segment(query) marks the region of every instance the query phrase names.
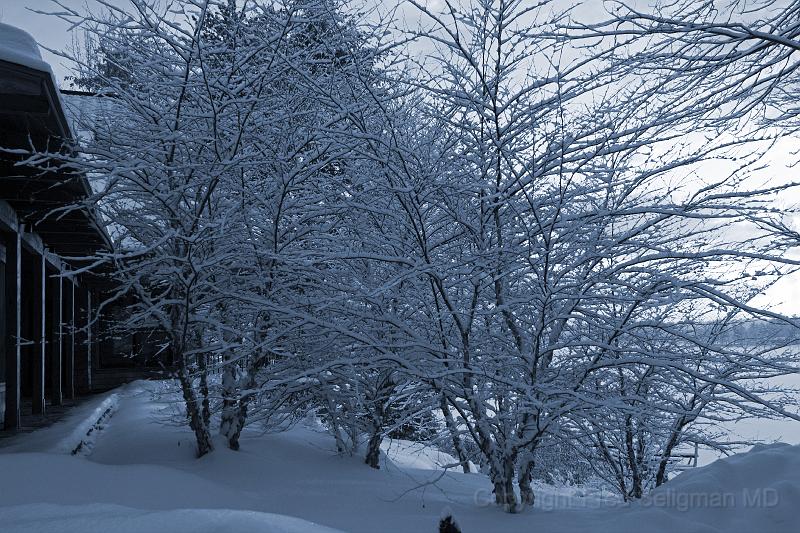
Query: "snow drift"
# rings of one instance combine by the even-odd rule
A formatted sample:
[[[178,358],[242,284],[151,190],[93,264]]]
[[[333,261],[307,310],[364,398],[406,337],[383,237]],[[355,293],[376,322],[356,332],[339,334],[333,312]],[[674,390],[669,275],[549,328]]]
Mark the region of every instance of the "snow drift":
[[[512,516],[489,504],[491,485],[485,474],[462,474],[458,468],[443,469],[453,458],[423,445],[397,440],[386,446],[381,471],[365,467],[360,457],[338,457],[331,436],[302,426],[274,436],[255,431],[244,433],[241,452],[220,449],[199,460],[195,458],[189,430],[158,421],[173,405],[169,397],[152,400],[158,384],[138,382],[88,404],[66,422],[20,438],[14,445],[0,448],[0,521],[3,533],[80,531],[87,533],[114,531],[197,532],[326,532],[334,530],[375,533],[435,531],[442,509],[449,507],[464,533],[545,531],[551,533],[673,533],[787,533],[795,531],[800,500],[800,447],[781,444],[760,447],[681,474],[638,503],[622,505],[587,491],[537,485],[537,508]],[[119,408],[84,455],[71,456],[63,446],[84,424],[112,405]]]

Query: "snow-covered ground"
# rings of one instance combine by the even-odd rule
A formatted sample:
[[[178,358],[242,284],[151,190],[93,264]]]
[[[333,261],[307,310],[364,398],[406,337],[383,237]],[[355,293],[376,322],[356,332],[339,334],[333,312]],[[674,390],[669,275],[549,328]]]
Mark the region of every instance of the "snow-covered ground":
[[[785,445],[766,446],[682,474],[637,505],[621,505],[602,493],[538,485],[537,508],[517,515],[506,514],[487,503],[492,499],[486,476],[442,470],[440,466],[453,460],[445,454],[404,441],[386,442],[382,470],[369,469],[360,458],[338,458],[327,435],[303,426],[284,433],[269,435],[251,432],[243,436],[241,452],[232,452],[221,446],[211,455],[195,460],[192,435],[184,428],[162,423],[158,417],[172,406],[151,400],[157,384],[139,382],[129,385],[76,411],[66,421],[24,437],[12,446],[0,449],[0,529],[4,532],[105,532],[109,531],[188,532],[295,532],[340,530],[358,532],[434,532],[443,507],[450,507],[465,532],[645,532],[794,532],[800,522],[800,447]],[[95,419],[110,408],[113,416],[102,424],[92,427]],[[84,442],[81,453],[71,455],[76,439]],[[94,427],[87,440],[77,433]]]

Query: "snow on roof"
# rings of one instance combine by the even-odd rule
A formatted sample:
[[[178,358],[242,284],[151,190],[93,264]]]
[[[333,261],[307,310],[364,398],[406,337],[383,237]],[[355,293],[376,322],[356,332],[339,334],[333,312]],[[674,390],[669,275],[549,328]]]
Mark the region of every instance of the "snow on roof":
[[[4,23],[0,23],[0,60],[2,60],[45,72],[52,73],[50,66],[43,60],[38,46],[34,38],[26,32],[16,27]]]
[[[54,90],[53,96],[58,102],[59,112],[63,112],[64,103],[60,93],[55,75],[49,63],[43,60],[36,40],[26,31],[11,25],[0,23],[0,60],[19,65],[48,74]],[[66,131],[66,137],[72,137],[72,131]],[[70,125],[66,123],[66,128],[70,130]]]

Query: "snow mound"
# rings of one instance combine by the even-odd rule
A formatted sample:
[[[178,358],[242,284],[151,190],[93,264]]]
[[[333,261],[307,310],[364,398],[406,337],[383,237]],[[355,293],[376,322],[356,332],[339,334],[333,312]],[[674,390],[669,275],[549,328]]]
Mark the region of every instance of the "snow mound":
[[[4,23],[0,23],[0,60],[2,60],[46,72],[50,72],[50,67],[47,63],[43,61],[39,48],[35,39],[28,33],[16,27]]]
[[[71,409],[63,419],[49,426],[11,440],[9,444],[2,447],[2,453],[31,453],[75,454],[86,455],[92,450],[95,440],[99,437],[99,432],[118,408],[120,399],[118,392],[110,392],[90,399],[78,406]]]
[[[5,533],[28,533],[46,531],[50,533],[69,533],[79,531],[83,533],[139,533],[145,531],[152,533],[221,533],[225,532],[248,533],[335,533],[339,531],[297,518],[263,512],[220,509],[183,509],[160,511],[148,511],[115,505],[93,504],[78,506],[68,506],[48,504],[33,504],[0,508],[0,522]]]
[[[686,471],[654,491],[647,497],[633,504],[613,504],[596,500],[582,509],[569,510],[565,509],[541,510],[534,515],[536,530],[563,533],[615,532],[621,533],[795,533],[798,529],[798,510],[800,506],[800,446],[777,444],[768,446],[757,446],[748,452],[719,460],[707,466]],[[520,532],[531,530],[517,525],[507,530]]]
[[[758,446],[745,453],[718,460],[707,466],[684,472],[640,501],[620,508],[613,507],[585,514],[575,513],[552,513],[562,519],[558,521],[561,532],[611,531],[618,533],[640,533],[644,530],[655,533],[681,532],[712,533],[796,533],[798,524],[798,509],[800,505],[800,446],[776,444],[768,446]]]
[[[756,446],[749,452],[718,460],[704,467],[685,472],[655,491],[637,506],[642,508],[655,507],[667,510],[699,524],[704,524],[716,531],[734,532],[738,531],[787,532],[797,531],[800,502],[800,447],[786,444],[774,444],[765,446]]]
[[[99,432],[107,421],[117,411],[119,404],[119,398],[118,394],[114,393],[105,398],[82,422],[78,423],[72,433],[65,438],[58,446],[58,451],[63,453],[80,454],[85,455],[91,452]]]
[[[221,448],[200,459],[195,458],[192,433],[185,427],[165,422],[163,414],[175,409],[174,397],[153,394],[161,384],[137,382],[115,390],[120,407],[99,436],[90,455],[81,458],[53,451],[83,421],[90,420],[118,401],[106,395],[89,400],[63,422],[45,430],[22,436],[16,446],[0,448],[0,532],[118,532],[140,531],[171,532],[328,531],[317,523],[355,533],[434,531],[446,506],[466,532],[517,533],[536,531],[558,533],[796,533],[800,501],[800,446],[779,445],[763,446],[678,475],[640,502],[625,505],[587,488],[536,485],[536,506],[519,514],[506,514],[495,506],[489,479],[482,473],[463,474],[459,468],[441,469],[456,462],[450,455],[415,442],[388,440],[383,449],[387,468],[372,469],[363,464],[363,456],[340,457],[330,436],[298,425],[285,433],[270,434],[248,429],[242,435],[242,449],[236,452]]]
[[[443,452],[436,448],[419,442],[397,439],[385,439],[380,448],[394,465],[401,468],[410,468],[424,470],[440,470],[448,468],[460,468],[458,459],[447,453]],[[474,465],[471,464],[474,472]]]

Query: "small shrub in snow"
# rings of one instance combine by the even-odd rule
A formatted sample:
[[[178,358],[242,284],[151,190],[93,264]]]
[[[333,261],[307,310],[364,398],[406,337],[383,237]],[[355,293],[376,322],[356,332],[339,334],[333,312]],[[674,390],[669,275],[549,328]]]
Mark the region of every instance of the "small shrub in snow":
[[[439,533],[461,533],[461,530],[450,509],[447,507],[442,510],[442,515],[439,522]]]

